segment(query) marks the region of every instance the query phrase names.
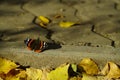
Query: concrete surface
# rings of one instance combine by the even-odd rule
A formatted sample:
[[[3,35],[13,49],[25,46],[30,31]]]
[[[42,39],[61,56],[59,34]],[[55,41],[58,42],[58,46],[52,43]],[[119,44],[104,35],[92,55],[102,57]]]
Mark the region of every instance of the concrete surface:
[[[119,64],[120,64],[120,57],[119,59],[120,53],[120,4],[120,0],[51,0],[53,1],[45,0],[17,0],[13,1],[7,0],[2,0],[4,1],[0,1],[0,56],[3,57],[8,58],[23,65],[28,66],[32,66],[37,68],[44,67],[55,67],[63,63],[68,62],[75,63],[79,63],[80,60],[85,57],[89,57],[96,61],[100,66],[101,68],[108,61],[113,61]],[[53,41],[58,42],[63,46],[59,49],[53,49],[47,50],[39,54],[32,51],[27,50],[23,40],[28,37],[37,39],[38,37],[42,40],[47,41]],[[53,20],[47,27],[46,29],[33,23],[34,17],[41,15],[42,15],[49,18]],[[80,25],[76,25],[69,28],[62,28],[57,24],[61,21],[68,21],[79,22]],[[55,20],[54,21],[53,17],[58,14],[65,16],[64,18]],[[52,33],[49,32],[52,31]]]

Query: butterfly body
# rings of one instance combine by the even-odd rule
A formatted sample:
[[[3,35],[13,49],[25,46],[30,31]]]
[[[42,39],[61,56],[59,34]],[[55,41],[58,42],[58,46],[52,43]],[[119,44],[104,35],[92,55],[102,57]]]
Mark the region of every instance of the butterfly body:
[[[24,40],[24,42],[27,46],[29,50],[34,50],[36,52],[41,52],[46,49],[47,49],[48,45],[47,46],[47,42],[42,41],[38,39],[30,39],[28,38]]]

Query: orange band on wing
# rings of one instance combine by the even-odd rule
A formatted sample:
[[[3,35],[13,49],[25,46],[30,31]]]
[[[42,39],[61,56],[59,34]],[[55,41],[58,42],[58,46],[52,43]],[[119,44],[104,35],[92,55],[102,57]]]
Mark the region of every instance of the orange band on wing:
[[[33,50],[29,47],[26,47],[30,50]]]
[[[30,40],[29,44],[28,42],[28,47],[30,47],[30,46],[33,41],[34,40]]]
[[[41,41],[40,45],[40,49],[42,49],[43,45],[43,41]]]
[[[40,53],[42,51],[40,50],[33,50],[36,52]]]

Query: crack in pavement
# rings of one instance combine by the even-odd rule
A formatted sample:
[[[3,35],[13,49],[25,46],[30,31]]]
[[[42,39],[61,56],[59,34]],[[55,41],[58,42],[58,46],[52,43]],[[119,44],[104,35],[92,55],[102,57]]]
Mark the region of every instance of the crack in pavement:
[[[33,15],[33,16],[37,16],[35,14],[28,10],[24,8],[24,7],[27,2],[23,2],[20,7],[21,9],[27,13],[29,13]]]
[[[101,34],[96,32],[95,29],[95,25],[93,25],[91,31],[96,34],[107,39],[111,41],[111,46],[114,47],[115,47],[115,41]]]

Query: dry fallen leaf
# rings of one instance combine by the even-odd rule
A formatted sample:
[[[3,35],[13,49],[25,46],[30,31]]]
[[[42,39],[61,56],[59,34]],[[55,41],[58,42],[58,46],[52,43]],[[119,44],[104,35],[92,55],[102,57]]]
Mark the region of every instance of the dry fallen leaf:
[[[116,79],[119,78],[120,78],[120,68],[119,68],[117,64],[116,66],[116,64],[112,62],[108,62],[105,66],[101,72],[102,75],[106,75],[106,77],[111,79],[112,78]]]
[[[78,23],[72,22],[60,22],[59,25],[60,27],[67,28],[71,27],[76,24]]]
[[[50,71],[50,69],[43,68],[42,71],[42,76],[41,80],[49,80],[48,77],[48,75]]]
[[[76,77],[72,77],[68,80],[82,80],[82,78],[78,76],[74,76]]]
[[[72,71],[76,71],[77,69],[77,67],[73,64],[74,65],[70,64],[65,64],[61,66],[60,66],[54,70],[49,73],[48,76],[48,80],[68,80],[69,76],[69,71],[68,70],[72,68]],[[69,67],[70,67],[70,68],[69,69]]]
[[[26,70],[27,80],[41,80],[42,74],[42,70],[33,68],[27,68]]]
[[[92,76],[85,73],[83,73],[83,75],[82,80],[97,80],[97,77],[96,76]]]
[[[92,75],[97,75],[99,71],[99,69],[97,65],[94,61],[89,58],[85,58],[81,60],[81,61],[78,65],[78,67],[82,67],[87,74]]]
[[[0,80],[4,80],[1,78],[0,76]]]
[[[49,19],[43,16],[39,16],[38,18],[44,23],[47,24],[51,21]]]
[[[38,24],[43,27],[47,27],[45,26],[47,25],[41,22]]]
[[[38,18],[40,21],[39,25],[40,24],[43,28],[44,27],[48,24],[49,24],[50,20],[47,18],[43,16],[39,16]]]
[[[77,67],[76,64],[70,64],[69,69],[71,65],[72,70],[75,72],[77,71]]]
[[[60,14],[56,14],[55,16],[54,14],[54,19],[60,19],[66,17],[64,15]]]
[[[8,76],[4,79],[7,80],[20,80],[19,77],[10,75],[11,76]]]
[[[21,78],[26,80],[27,76],[26,71],[24,70],[20,70],[19,74],[15,76],[19,77],[20,80]]]
[[[70,65],[71,64],[65,64],[61,66],[60,66],[54,70],[51,71],[48,75],[48,80],[67,80],[69,78],[68,73],[68,69]]]
[[[58,67],[54,70],[51,71],[50,69],[41,69],[43,70],[39,69],[31,68],[26,68],[26,70],[21,69],[17,67],[20,66],[11,61],[3,58],[0,58],[0,80],[107,80],[116,79],[120,78],[120,69],[118,65],[112,62],[108,62],[105,66],[101,72],[101,75],[98,75],[99,70],[97,65],[94,61],[89,58],[85,58],[81,60],[81,61],[78,65],[78,66],[74,64],[64,64]]]
[[[99,76],[101,75],[95,77],[97,77],[97,80],[106,80],[105,77],[106,76]]]
[[[16,71],[15,73],[15,71],[11,73],[7,74],[6,78],[4,79],[7,80],[19,80],[23,79],[26,80],[26,74],[24,70],[19,70],[19,72]]]
[[[0,73],[5,73],[6,74],[11,70],[19,66],[17,65],[13,62],[4,58],[0,58]]]

